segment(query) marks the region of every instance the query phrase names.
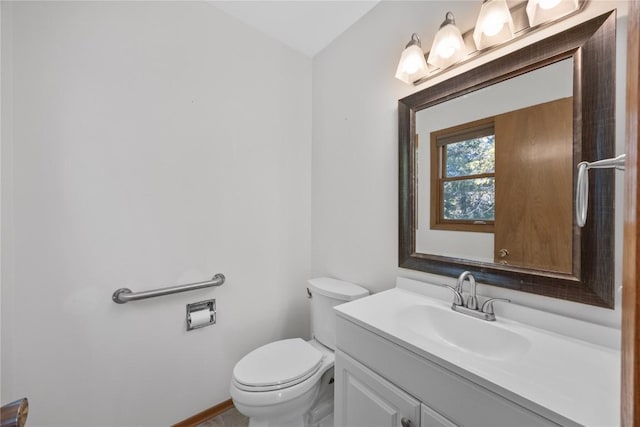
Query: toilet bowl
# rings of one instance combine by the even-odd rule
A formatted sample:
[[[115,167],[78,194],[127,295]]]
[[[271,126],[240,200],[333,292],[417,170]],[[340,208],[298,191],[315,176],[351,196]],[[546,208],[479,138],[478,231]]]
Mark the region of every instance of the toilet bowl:
[[[247,354],[234,367],[230,388],[230,394],[237,410],[250,418],[249,427],[331,427],[333,423],[333,376],[335,341],[335,315],[332,309],[335,305],[366,296],[370,293],[359,285],[328,278],[310,279],[312,340],[308,341],[297,338],[281,340],[264,345]]]
[[[238,411],[250,417],[250,427],[285,426],[296,426],[300,427],[306,425],[304,417],[311,409],[321,394],[321,378],[328,370],[332,373],[334,362],[334,352],[314,340],[306,342],[298,338],[268,344],[254,351],[260,351],[267,361],[271,355],[279,357],[277,367],[267,368],[274,373],[288,362],[296,363],[300,354],[294,351],[306,347],[316,351],[319,358],[318,363],[311,367],[307,372],[303,372],[306,368],[300,368],[300,377],[289,381],[276,380],[276,374],[270,386],[263,382],[255,381],[255,385],[246,384],[248,376],[242,376],[235,368],[230,389],[232,399]],[[243,378],[244,382],[239,382],[238,377]],[[286,344],[281,346],[274,346],[274,344]],[[305,362],[313,363],[311,358]],[[287,348],[293,351],[285,351]]]

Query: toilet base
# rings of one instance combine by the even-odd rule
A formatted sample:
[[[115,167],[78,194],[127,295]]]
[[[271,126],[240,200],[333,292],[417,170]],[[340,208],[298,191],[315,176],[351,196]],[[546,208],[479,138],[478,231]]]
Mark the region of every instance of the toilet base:
[[[312,400],[311,409],[302,414],[293,414],[290,412],[283,417],[275,418],[264,418],[250,417],[249,423],[249,427],[333,427],[333,415],[334,389],[333,385],[334,371],[333,367],[324,373],[320,380],[319,387],[314,390],[318,393]],[[238,408],[241,412],[243,408]],[[295,407],[299,407],[296,403]]]
[[[333,412],[322,419],[318,422],[313,424],[309,424],[307,427],[334,427],[334,417]]]
[[[332,412],[318,420],[310,420],[308,414],[285,420],[264,419],[250,418],[249,423],[249,427],[334,427],[334,414]]]
[[[293,419],[287,420],[273,420],[257,419],[253,417],[249,419],[249,427],[273,427],[277,426],[282,427],[305,427],[303,416],[298,417]]]

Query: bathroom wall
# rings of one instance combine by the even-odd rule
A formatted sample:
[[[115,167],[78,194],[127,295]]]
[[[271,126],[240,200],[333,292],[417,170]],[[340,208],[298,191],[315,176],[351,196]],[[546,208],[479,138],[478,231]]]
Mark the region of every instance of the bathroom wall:
[[[228,385],[235,361],[252,349],[274,339],[308,335],[308,313],[305,286],[310,269],[311,60],[258,33],[204,2],[2,2],[2,403],[25,396],[30,400],[29,426],[168,426],[229,398]],[[112,292],[124,286],[139,291],[208,279],[216,272],[228,277],[223,287],[119,305],[111,301]],[[217,325],[189,332],[185,332],[185,304],[211,298],[217,299]]]
[[[584,11],[575,17],[487,55],[478,61],[462,66],[417,87],[406,85],[393,77],[401,52],[414,31],[421,37],[423,50],[429,51],[434,35],[448,10],[453,12],[459,27],[465,31],[473,27],[481,4],[477,1],[416,1],[382,2],[313,59],[312,238],[312,274],[326,274],[359,283],[377,292],[393,287],[397,276],[439,283],[453,283],[453,279],[398,268],[398,153],[397,100],[477,65],[607,11],[618,7],[617,98],[617,151],[622,153],[624,144],[624,98],[626,35],[626,3],[621,1],[588,1]],[[610,310],[481,285],[478,293],[489,296],[506,296],[518,303],[614,327],[620,326],[620,291],[616,292],[617,310]],[[616,288],[621,284],[622,180],[618,178],[616,228],[617,233],[616,258]]]

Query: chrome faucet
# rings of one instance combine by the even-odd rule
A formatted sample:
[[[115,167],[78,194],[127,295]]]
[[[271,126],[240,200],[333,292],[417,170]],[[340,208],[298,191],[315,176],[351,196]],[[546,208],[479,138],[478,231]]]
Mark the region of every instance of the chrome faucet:
[[[454,311],[477,318],[489,321],[495,321],[496,319],[493,307],[493,302],[500,301],[510,302],[510,299],[500,298],[491,298],[484,302],[481,308],[478,307],[478,302],[476,292],[476,283],[475,278],[469,271],[465,271],[457,278],[457,283],[455,288],[448,285],[443,285],[448,289],[454,293],[454,300],[451,307]],[[462,292],[464,283],[468,278],[470,285],[470,294],[465,304]]]
[[[457,280],[456,290],[462,295],[464,282],[468,278],[470,285],[470,294],[466,302],[465,307],[474,310],[478,310],[478,305],[476,291],[476,284],[475,277],[469,271],[465,271],[461,273]]]

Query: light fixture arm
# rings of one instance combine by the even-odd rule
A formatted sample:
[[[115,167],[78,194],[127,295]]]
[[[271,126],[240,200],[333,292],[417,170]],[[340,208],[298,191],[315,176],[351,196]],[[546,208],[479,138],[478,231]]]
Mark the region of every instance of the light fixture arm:
[[[405,47],[405,49],[415,45],[421,48],[421,41],[419,37],[416,33],[412,33],[411,39],[410,40]]]
[[[448,11],[445,15],[445,19],[442,23],[439,28],[442,29],[444,26],[449,25],[455,25],[455,20],[454,16],[452,12]]]

